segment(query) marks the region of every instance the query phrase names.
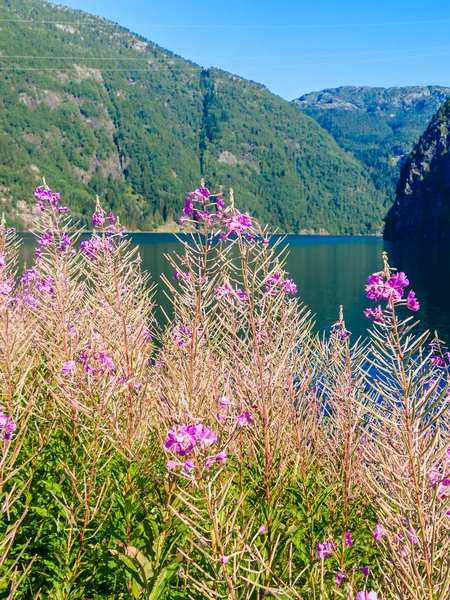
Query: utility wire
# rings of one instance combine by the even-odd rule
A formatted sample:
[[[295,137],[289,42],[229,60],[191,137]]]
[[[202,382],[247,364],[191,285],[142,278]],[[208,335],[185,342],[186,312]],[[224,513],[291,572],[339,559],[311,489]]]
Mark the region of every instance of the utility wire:
[[[416,52],[424,50],[428,50],[449,49],[450,45],[444,45],[442,46],[437,46],[418,48],[395,49],[378,51],[371,51],[352,53],[307,54],[299,56],[239,56],[231,57],[227,56],[227,60],[248,60],[291,59],[314,58],[344,57],[349,56],[364,56],[390,54],[396,54],[406,52]],[[14,55],[0,55],[0,60],[6,59],[43,60],[67,60],[122,61],[152,61],[187,60],[178,56],[156,57],[149,56],[145,57],[121,57],[116,56],[112,57],[72,56],[62,56]],[[211,60],[210,56],[207,60]]]
[[[358,61],[328,62],[322,63],[314,63],[294,65],[285,63],[277,65],[265,64],[265,68],[291,68],[310,66],[337,66],[351,64],[364,64],[372,62],[382,62],[388,60],[395,60],[416,59],[440,56],[448,56],[450,53],[445,52],[443,53],[422,54],[420,55],[395,57],[376,58]],[[15,65],[10,67],[0,67],[0,71],[57,71],[61,72],[70,71],[81,71],[84,69],[94,69],[98,71],[109,72],[150,72],[153,70],[151,64],[146,68],[138,68],[134,67],[124,68],[111,68],[105,67],[101,68],[93,67],[84,67],[80,66],[71,68],[45,67],[22,67]],[[194,67],[185,67],[157,66],[160,71],[198,71],[204,68],[200,66]],[[219,70],[224,70],[223,68],[217,67],[210,67]],[[237,77],[245,78],[245,76],[239,76]]]
[[[275,25],[236,25],[214,24],[194,24],[190,25],[186,24],[175,25],[159,24],[128,23],[116,24],[100,16],[98,21],[49,21],[45,20],[37,21],[33,19],[0,19],[0,22],[43,24],[62,25],[85,25],[100,26],[99,20],[109,25],[115,25],[121,27],[140,26],[138,27],[160,28],[181,29],[179,28],[194,29],[218,28],[223,29],[300,29],[335,28],[354,28],[369,27],[392,26],[405,26],[450,23],[449,19],[415,21],[379,22],[371,23],[323,24]]]

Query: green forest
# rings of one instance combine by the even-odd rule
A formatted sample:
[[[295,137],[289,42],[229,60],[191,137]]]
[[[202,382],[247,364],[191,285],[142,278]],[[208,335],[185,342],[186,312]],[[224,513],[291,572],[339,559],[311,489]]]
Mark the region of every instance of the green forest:
[[[104,19],[38,0],[0,0],[0,62],[1,66],[0,89],[0,202],[9,222],[24,230],[30,227],[36,210],[29,191],[45,177],[48,186],[59,191],[74,216],[87,225],[98,194],[107,207],[119,213],[127,228],[146,231],[173,224],[184,200],[184,190],[196,187],[203,176],[210,189],[221,190],[233,186],[240,205],[275,229],[286,232],[379,233],[390,201],[376,186],[355,157],[341,149],[331,135],[290,103],[269,92],[264,86],[216,69],[205,70]]]
[[[396,187],[402,167],[430,121],[436,112],[450,95],[450,88],[435,86],[418,86],[383,88],[343,86],[339,88],[309,93],[292,102],[302,111],[313,118],[332,135],[341,147],[352,154],[364,167],[365,171],[371,178],[376,189],[386,197],[386,201],[390,206],[394,200]]]

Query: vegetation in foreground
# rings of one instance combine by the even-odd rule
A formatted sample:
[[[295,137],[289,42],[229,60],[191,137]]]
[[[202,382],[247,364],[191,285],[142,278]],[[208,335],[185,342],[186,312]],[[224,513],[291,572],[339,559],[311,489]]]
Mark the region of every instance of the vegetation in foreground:
[[[219,196],[202,187],[189,195],[181,219],[193,229],[190,242],[181,242],[182,252],[169,257],[175,278],[163,282],[173,306],[173,318],[155,323],[152,286],[115,215],[96,205],[91,239],[76,244],[80,233],[55,194],[44,185],[35,192],[43,216],[36,224],[37,245],[35,265],[18,276],[16,234],[2,222],[0,233],[1,473],[0,598],[11,599],[260,599],[445,600],[450,586],[450,445],[448,406],[449,352],[440,340],[414,334],[414,314],[420,307],[404,273],[391,268],[385,255],[382,270],[368,277],[366,316],[374,321],[368,342],[353,342],[341,313],[327,340],[313,333],[310,312],[295,298],[296,284],[285,273],[282,248],[272,243],[256,220]]]

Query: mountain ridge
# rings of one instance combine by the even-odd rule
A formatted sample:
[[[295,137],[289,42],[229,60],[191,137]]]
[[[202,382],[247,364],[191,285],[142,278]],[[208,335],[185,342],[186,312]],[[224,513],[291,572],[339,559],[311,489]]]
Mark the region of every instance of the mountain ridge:
[[[343,86],[306,94],[293,101],[294,105],[307,115],[313,118],[330,133],[341,147],[352,154],[367,170],[377,190],[383,194],[385,206],[389,209],[394,200],[397,181],[400,174],[400,169],[435,113],[450,95],[450,88],[430,85],[383,88],[367,86]]]
[[[129,228],[151,231],[164,224],[170,226],[178,217],[186,191],[197,186],[202,175],[210,187],[234,187],[238,204],[274,228],[289,232],[380,233],[385,207],[381,196],[356,159],[341,149],[332,137],[313,120],[259,84],[215,68],[204,69],[107,20],[40,0],[0,0],[0,17],[4,19],[0,33],[0,150],[5,158],[0,168],[0,207],[20,226],[28,226],[34,213],[31,191],[45,174],[48,184],[61,192],[74,215],[87,225],[97,193],[108,207],[121,214]],[[19,62],[14,56],[30,57]]]

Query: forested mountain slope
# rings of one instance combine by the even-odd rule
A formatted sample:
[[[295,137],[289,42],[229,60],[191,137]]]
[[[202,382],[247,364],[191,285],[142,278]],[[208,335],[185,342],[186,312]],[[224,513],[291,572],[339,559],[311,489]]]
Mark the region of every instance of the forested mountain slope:
[[[350,152],[365,166],[377,189],[387,197],[387,202],[392,204],[395,194],[395,189],[401,168],[434,114],[450,95],[450,88],[435,86],[419,86],[386,88],[345,86],[335,89],[329,89],[304,95],[293,102],[301,111],[315,119],[324,128],[331,133],[341,147]]]
[[[442,239],[450,240],[450,99],[439,110],[409,157],[402,170],[397,189],[396,200],[387,217],[385,232],[385,238],[389,240],[404,239],[425,239],[429,240]]]
[[[32,189],[45,176],[50,187],[60,191],[73,213],[85,220],[92,211],[96,194],[103,196],[105,204],[122,214],[128,226],[148,231],[177,217],[186,191],[197,186],[202,175],[211,188],[234,186],[238,204],[283,231],[325,230],[331,233],[360,233],[380,231],[386,205],[359,163],[337,145],[333,138],[308,117],[260,85],[215,69],[205,70],[104,19],[38,0],[0,0],[0,207],[20,226],[29,226],[33,209]]]

